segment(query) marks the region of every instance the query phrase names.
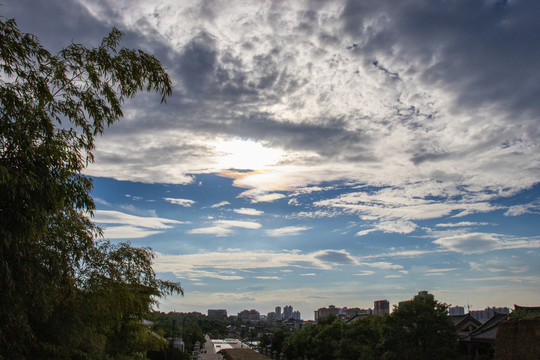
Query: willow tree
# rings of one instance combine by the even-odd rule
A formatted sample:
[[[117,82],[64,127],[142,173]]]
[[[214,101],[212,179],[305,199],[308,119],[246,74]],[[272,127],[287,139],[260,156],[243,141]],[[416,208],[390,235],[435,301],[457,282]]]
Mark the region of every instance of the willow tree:
[[[152,268],[153,253],[148,249],[138,249],[126,244],[112,244],[100,238],[101,230],[90,220],[95,206],[90,194],[93,182],[81,173],[94,159],[95,139],[110,125],[122,117],[122,103],[141,91],[154,91],[160,94],[162,103],[172,92],[171,80],[157,59],[143,51],[119,48],[122,33],[115,28],[95,49],[72,43],[54,56],[42,46],[36,36],[22,33],[14,20],[0,20],[0,358],[52,358],[60,358],[111,356],[118,357],[144,354],[145,339],[141,319],[158,297],[183,291],[179,283],[158,280]],[[125,342],[128,331],[131,339],[139,339],[139,345]]]

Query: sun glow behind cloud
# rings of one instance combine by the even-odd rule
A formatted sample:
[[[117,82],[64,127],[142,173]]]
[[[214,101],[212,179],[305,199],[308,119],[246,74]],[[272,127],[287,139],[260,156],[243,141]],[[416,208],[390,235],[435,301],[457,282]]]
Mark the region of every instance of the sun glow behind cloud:
[[[274,165],[284,158],[285,154],[282,150],[265,146],[259,142],[250,140],[235,139],[231,140],[220,140],[213,144],[218,157],[217,162],[217,168],[222,169],[253,170],[262,170]]]

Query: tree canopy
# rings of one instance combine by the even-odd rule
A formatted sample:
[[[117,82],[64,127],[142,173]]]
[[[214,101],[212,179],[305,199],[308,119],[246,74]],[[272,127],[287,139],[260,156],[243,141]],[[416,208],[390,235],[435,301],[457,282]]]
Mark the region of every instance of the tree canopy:
[[[391,315],[379,316],[368,316],[350,323],[344,323],[335,316],[331,316],[321,319],[315,324],[294,333],[283,342],[283,348],[273,349],[284,352],[288,359],[304,359],[329,360],[333,359],[370,360],[382,359],[389,360],[405,359],[409,360],[450,359],[456,359],[456,331],[448,315],[446,304],[436,301],[432,294],[425,296],[417,296],[395,308]]]
[[[81,173],[94,158],[95,138],[103,133],[104,129],[122,117],[122,103],[140,91],[154,91],[160,94],[162,103],[172,92],[171,80],[157,59],[143,51],[119,48],[122,33],[115,28],[95,49],[73,43],[54,55],[45,49],[34,35],[22,33],[13,19],[0,19],[0,173],[0,358],[52,358],[129,358],[144,357],[146,347],[161,346],[150,338],[142,323],[143,317],[160,296],[183,292],[180,283],[158,280],[152,268],[153,253],[147,248],[135,248],[126,243],[114,244],[101,238],[101,231],[91,220],[95,206],[90,194],[93,181]]]

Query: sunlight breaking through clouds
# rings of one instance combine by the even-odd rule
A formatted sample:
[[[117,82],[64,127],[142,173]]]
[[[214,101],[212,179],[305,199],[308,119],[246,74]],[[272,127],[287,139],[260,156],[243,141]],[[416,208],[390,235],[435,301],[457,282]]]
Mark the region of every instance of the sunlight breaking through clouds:
[[[159,253],[155,268],[200,291],[180,300],[165,300],[170,304],[186,303],[203,312],[202,304],[249,306],[249,301],[296,300],[311,311],[339,293],[352,302],[386,297],[407,298],[416,291],[415,284],[425,284],[449,297],[445,302],[459,304],[474,285],[476,299],[510,301],[510,292],[532,300],[540,295],[531,285],[539,275],[540,155],[540,75],[537,52],[530,50],[540,29],[540,4],[534,1],[468,2],[330,0],[269,1],[75,0],[71,2],[18,0],[2,4],[3,16],[16,18],[22,29],[35,34],[55,52],[72,40],[93,46],[114,26],[125,33],[121,46],[142,49],[159,59],[172,77],[174,92],[164,105],[151,94],[140,94],[124,103],[124,117],[96,140],[95,161],[85,172],[95,180],[96,222],[104,228],[106,238],[149,246]],[[504,282],[513,292],[499,285],[484,286],[483,281]],[[446,20],[433,22],[433,13]],[[283,289],[264,285],[279,282]]]

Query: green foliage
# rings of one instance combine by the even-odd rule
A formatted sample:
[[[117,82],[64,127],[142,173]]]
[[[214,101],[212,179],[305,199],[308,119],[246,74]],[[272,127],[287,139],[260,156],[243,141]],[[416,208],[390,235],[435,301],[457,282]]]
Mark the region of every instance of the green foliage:
[[[172,92],[170,79],[156,58],[139,50],[119,49],[118,45],[122,35],[116,28],[95,48],[89,49],[79,44],[71,44],[56,55],[50,54],[33,35],[21,33],[14,20],[0,20],[0,168],[0,299],[0,355],[9,358],[144,358],[145,349],[163,346],[142,324],[142,319],[155,302],[155,297],[182,292],[180,284],[157,279],[151,265],[153,256],[149,249],[136,249],[127,244],[114,245],[98,238],[102,231],[89,220],[95,205],[90,195],[92,181],[81,173],[93,158],[94,140],[110,125],[122,117],[122,103],[142,90],[159,92],[163,100]]]
[[[426,296],[415,296],[412,300],[402,303],[401,306],[396,308],[389,319],[389,330],[387,337],[391,339],[396,353],[403,359],[452,359],[456,356],[455,351],[457,344],[455,329],[448,315],[448,306],[443,303],[437,302],[431,294]]]
[[[322,319],[317,323],[294,333],[285,340],[284,352],[288,359],[305,359],[325,360],[338,359],[342,360],[409,359],[455,359],[457,346],[455,329],[447,313],[447,305],[436,301],[431,294],[426,297],[417,296],[413,300],[404,303],[390,315],[382,316],[369,316],[350,323],[345,323],[339,320],[335,316]]]

